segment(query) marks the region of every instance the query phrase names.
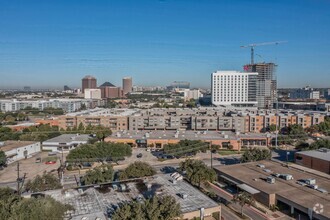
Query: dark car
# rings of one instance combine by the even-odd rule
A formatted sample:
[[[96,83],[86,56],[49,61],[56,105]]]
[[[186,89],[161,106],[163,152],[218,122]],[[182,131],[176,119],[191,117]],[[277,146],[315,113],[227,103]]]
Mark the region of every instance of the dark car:
[[[137,154],[137,158],[141,158],[143,156],[142,153],[138,153],[140,154]]]

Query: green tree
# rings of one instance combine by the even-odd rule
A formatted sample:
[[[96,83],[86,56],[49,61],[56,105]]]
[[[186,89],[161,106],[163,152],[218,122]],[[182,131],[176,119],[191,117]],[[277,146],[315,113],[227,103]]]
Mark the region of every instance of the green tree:
[[[66,159],[70,162],[75,162],[84,159],[84,160],[89,159],[92,161],[109,160],[116,161],[132,154],[132,149],[129,145],[120,143],[119,143],[97,142],[99,143],[81,145],[79,148],[76,148],[70,151]]]
[[[49,196],[47,196],[43,198],[42,197],[36,198],[22,199],[20,202],[13,206],[13,211],[11,216],[10,219],[24,219],[32,220],[55,219],[64,219],[64,215],[66,211],[74,209],[71,206],[62,204]]]
[[[96,136],[99,141],[103,141],[104,143],[104,139],[112,134],[112,131],[108,128],[101,126],[99,126],[95,128],[94,131],[96,132]]]
[[[61,184],[58,178],[54,175],[53,174],[44,172],[42,176],[38,175],[32,180],[28,180],[25,186],[26,191],[34,192],[38,192],[50,190],[58,189],[62,188]]]
[[[271,151],[267,149],[252,148],[244,152],[241,158],[241,162],[245,163],[246,162],[258,161],[263,160],[267,160],[271,159]]]
[[[0,167],[5,166],[7,162],[7,158],[4,151],[0,150]]]
[[[200,187],[202,183],[211,182],[215,181],[216,179],[216,175],[215,171],[211,168],[207,167],[207,166],[203,161],[199,160],[193,160],[189,159],[180,163],[180,170],[186,172],[187,179],[188,179],[190,183],[196,186]]]
[[[152,220],[170,220],[175,219],[181,215],[181,210],[180,206],[175,199],[171,196],[154,196],[151,198],[146,200],[145,202],[141,203],[134,201],[121,205],[119,209],[117,209],[111,217],[111,219],[116,220],[147,220],[145,219]]]
[[[14,190],[8,187],[4,188],[0,188],[0,215],[2,219],[10,219],[13,214],[14,214],[12,208],[14,206],[19,202],[20,198]]]
[[[274,132],[278,129],[277,128],[276,124],[272,124],[270,125],[269,125],[268,129],[270,132]]]
[[[243,218],[244,213],[243,212],[243,207],[246,205],[253,205],[255,202],[254,198],[249,194],[246,192],[241,192],[239,193],[234,195],[233,199],[232,200],[234,203],[238,203],[241,207],[241,215]]]
[[[156,174],[156,173],[155,169],[148,164],[149,163],[143,162],[138,161],[131,164],[125,169],[119,173],[119,179],[122,180],[133,178],[136,178],[148,176],[152,176]]]
[[[85,175],[82,179],[82,183],[85,185],[94,184],[98,184],[107,182],[111,182],[113,180],[113,176],[114,172],[112,165],[108,164],[105,164],[88,171],[87,171]]]

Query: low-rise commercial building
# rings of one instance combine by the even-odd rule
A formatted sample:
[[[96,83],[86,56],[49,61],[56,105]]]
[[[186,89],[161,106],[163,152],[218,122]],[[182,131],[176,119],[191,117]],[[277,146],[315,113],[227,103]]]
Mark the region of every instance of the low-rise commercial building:
[[[314,219],[325,220],[330,218],[330,204],[329,200],[330,184],[330,176],[324,175],[319,175],[295,168],[292,167],[288,168],[279,163],[271,161],[261,161],[257,162],[245,163],[226,166],[218,166],[214,167],[218,175],[219,181],[227,184],[236,189],[250,193],[259,202],[269,207],[275,205],[279,207],[283,210],[289,211],[291,214],[298,213],[303,218],[304,215]],[[308,187],[305,180],[313,180],[318,187]],[[266,178],[271,176],[274,177],[274,181],[270,182]]]
[[[230,132],[204,131],[159,131],[121,131],[115,132],[110,136],[104,139],[107,142],[124,143],[132,146],[143,147],[152,146],[156,148],[163,148],[167,144],[174,144],[186,139],[191,140],[200,140],[207,143],[211,145],[219,145],[222,149],[231,148],[235,150],[240,150],[242,146],[250,147],[257,146],[269,146],[271,142],[272,136],[268,134],[241,134]]]
[[[67,152],[77,147],[82,144],[87,144],[89,139],[91,138],[90,135],[80,134],[63,134],[59,136],[48,140],[47,140],[42,143],[42,149],[44,150],[48,150],[54,152]]]
[[[308,151],[303,151],[295,153],[295,163],[313,169],[330,174],[330,149],[322,148],[321,149]]]
[[[0,142],[0,150],[5,152],[7,159],[7,163],[11,163],[18,160],[23,159],[30,157],[35,154],[40,152],[41,151],[41,147],[40,142],[26,141],[7,141],[3,142]]]
[[[88,89],[86,88],[84,92],[84,95],[85,99],[101,99],[101,90],[99,89]]]

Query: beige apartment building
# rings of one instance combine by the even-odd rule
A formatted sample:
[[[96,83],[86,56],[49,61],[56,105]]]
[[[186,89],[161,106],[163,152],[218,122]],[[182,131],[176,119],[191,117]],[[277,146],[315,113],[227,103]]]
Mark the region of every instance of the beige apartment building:
[[[279,129],[287,127],[293,124],[298,124],[305,128],[323,122],[325,115],[319,113],[307,112],[294,112],[282,111],[277,114],[272,111],[221,111],[212,109],[150,109],[146,110],[130,109],[98,109],[75,113],[71,113],[58,118],[59,127],[64,129],[76,127],[81,123],[85,126],[91,125],[96,126],[101,125],[109,128],[114,131],[125,130],[190,130],[231,131],[241,133],[259,133],[269,131],[269,126],[277,124]]]

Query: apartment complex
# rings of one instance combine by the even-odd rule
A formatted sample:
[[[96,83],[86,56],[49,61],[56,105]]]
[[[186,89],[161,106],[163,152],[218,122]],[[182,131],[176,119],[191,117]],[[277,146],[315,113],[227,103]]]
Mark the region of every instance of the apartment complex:
[[[125,130],[137,131],[138,130],[197,130],[232,131],[242,133],[258,133],[267,131],[270,125],[278,124],[279,128],[287,127],[292,124],[299,124],[305,128],[324,121],[324,115],[319,113],[299,111],[293,112],[282,110],[276,115],[274,111],[268,110],[243,110],[225,109],[209,108],[187,109],[168,108],[140,110],[142,109],[104,109],[96,108],[96,109],[64,115],[59,117],[59,128],[77,127],[81,122],[84,126],[91,125],[101,125],[109,128],[114,131]]]
[[[102,106],[104,105],[104,101],[100,100],[86,99],[58,99],[36,100],[23,100],[11,99],[8,99],[4,100],[0,100],[0,111],[5,112],[12,112],[22,110],[28,107],[36,108],[40,110],[41,111],[45,109],[46,108],[59,108],[63,109],[64,112],[73,112],[77,111],[82,107],[80,106],[85,105],[87,109],[88,108],[94,108],[98,106]]]
[[[248,72],[254,72],[258,73],[256,86],[257,94],[256,92],[256,97],[258,104],[258,108],[263,109],[271,109],[273,108],[273,104],[276,100],[277,94],[277,86],[276,73],[275,75],[276,69],[276,65],[273,63],[258,63],[256,64],[249,64],[244,66],[244,70]]]
[[[217,106],[221,105],[222,106],[226,106],[230,105],[235,106],[253,106],[257,105],[256,94],[256,81],[258,73],[241,72],[233,71],[218,71],[212,74],[212,104]]]

